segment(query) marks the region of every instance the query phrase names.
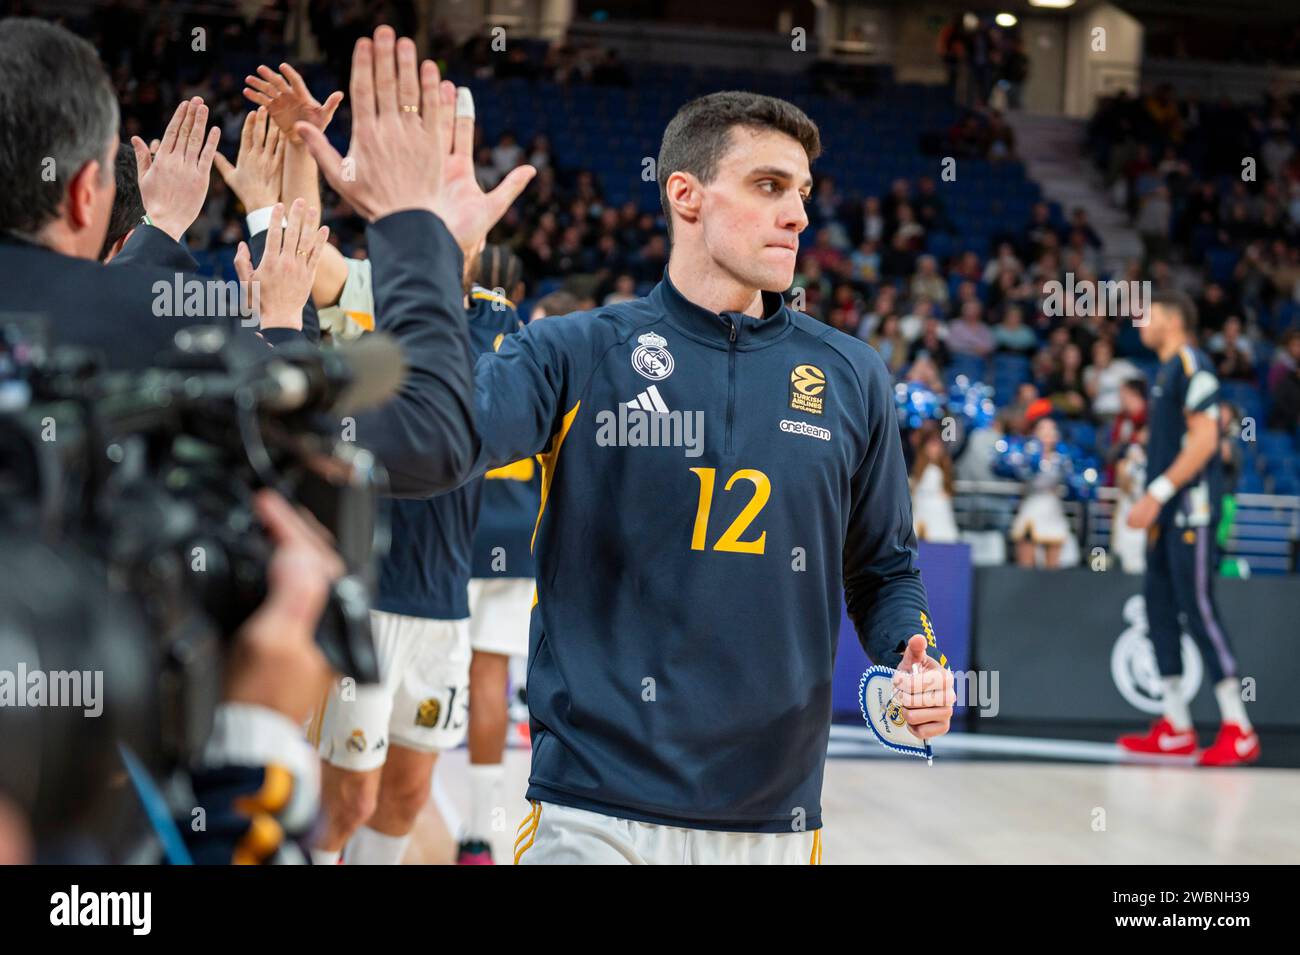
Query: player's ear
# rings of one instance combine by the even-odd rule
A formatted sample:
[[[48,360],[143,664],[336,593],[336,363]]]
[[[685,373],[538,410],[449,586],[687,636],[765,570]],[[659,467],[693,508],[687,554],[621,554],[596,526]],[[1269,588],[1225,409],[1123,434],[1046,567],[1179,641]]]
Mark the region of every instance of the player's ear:
[[[690,173],[678,170],[671,174],[665,185],[666,193],[670,207],[683,221],[693,223],[698,221],[702,199],[702,188],[697,178]]]

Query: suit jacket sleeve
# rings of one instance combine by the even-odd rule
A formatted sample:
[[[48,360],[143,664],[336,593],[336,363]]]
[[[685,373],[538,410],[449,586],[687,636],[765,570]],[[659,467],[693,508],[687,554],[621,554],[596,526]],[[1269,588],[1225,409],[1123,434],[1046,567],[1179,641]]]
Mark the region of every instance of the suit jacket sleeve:
[[[111,260],[109,265],[141,265],[187,273],[197,272],[198,263],[184,246],[153,225],[142,224],[136,227],[118,255]]]
[[[368,226],[367,239],[372,261],[377,329],[396,337],[404,352],[407,374],[398,394],[383,406],[354,416],[355,440],[375,453],[389,474],[393,497],[427,497],[462,484],[468,475],[473,451],[472,374],[471,349],[461,281],[463,257],[453,237],[438,217],[426,211],[408,210],[388,216]]]

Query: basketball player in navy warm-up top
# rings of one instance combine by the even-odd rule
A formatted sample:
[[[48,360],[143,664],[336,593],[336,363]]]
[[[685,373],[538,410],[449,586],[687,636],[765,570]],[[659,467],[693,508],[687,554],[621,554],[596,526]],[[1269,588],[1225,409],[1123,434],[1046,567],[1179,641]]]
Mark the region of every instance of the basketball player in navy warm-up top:
[[[1132,507],[1127,521],[1131,527],[1148,529],[1145,596],[1151,635],[1163,684],[1164,714],[1147,733],[1122,736],[1118,745],[1136,753],[1188,756],[1197,750],[1197,741],[1181,686],[1182,674],[1180,612],[1204,659],[1222,715],[1222,725],[1212,746],[1199,755],[1201,765],[1232,765],[1254,761],[1260,754],[1259,740],[1246,715],[1235,658],[1214,599],[1213,585],[1217,563],[1216,533],[1222,490],[1218,418],[1219,384],[1207,355],[1194,347],[1196,316],[1194,303],[1183,293],[1156,294],[1141,332],[1142,340],[1162,361],[1151,394],[1147,474],[1152,476],[1145,495]]]

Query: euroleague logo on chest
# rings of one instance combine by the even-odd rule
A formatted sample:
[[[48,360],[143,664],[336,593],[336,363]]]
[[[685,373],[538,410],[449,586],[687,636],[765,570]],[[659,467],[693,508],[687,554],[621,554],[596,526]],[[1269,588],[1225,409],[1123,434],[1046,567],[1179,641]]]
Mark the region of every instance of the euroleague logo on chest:
[[[665,379],[671,375],[674,369],[674,359],[666,347],[668,341],[660,335],[650,332],[638,337],[639,346],[631,354],[631,364],[635,371],[643,377],[656,381]]]
[[[789,407],[794,410],[816,415],[822,415],[824,407],[823,393],[826,387],[826,377],[821,369],[811,364],[801,364],[792,369],[790,377],[790,394]]]

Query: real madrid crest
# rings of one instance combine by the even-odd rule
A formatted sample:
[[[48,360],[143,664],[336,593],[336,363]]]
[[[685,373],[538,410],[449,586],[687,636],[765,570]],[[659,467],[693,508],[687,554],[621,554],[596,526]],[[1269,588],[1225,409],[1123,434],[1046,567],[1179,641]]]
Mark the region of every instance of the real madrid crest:
[[[674,360],[666,347],[666,339],[656,333],[650,332],[638,337],[639,346],[632,352],[631,363],[635,371],[644,377],[653,380],[663,380],[670,376],[674,369]]]

